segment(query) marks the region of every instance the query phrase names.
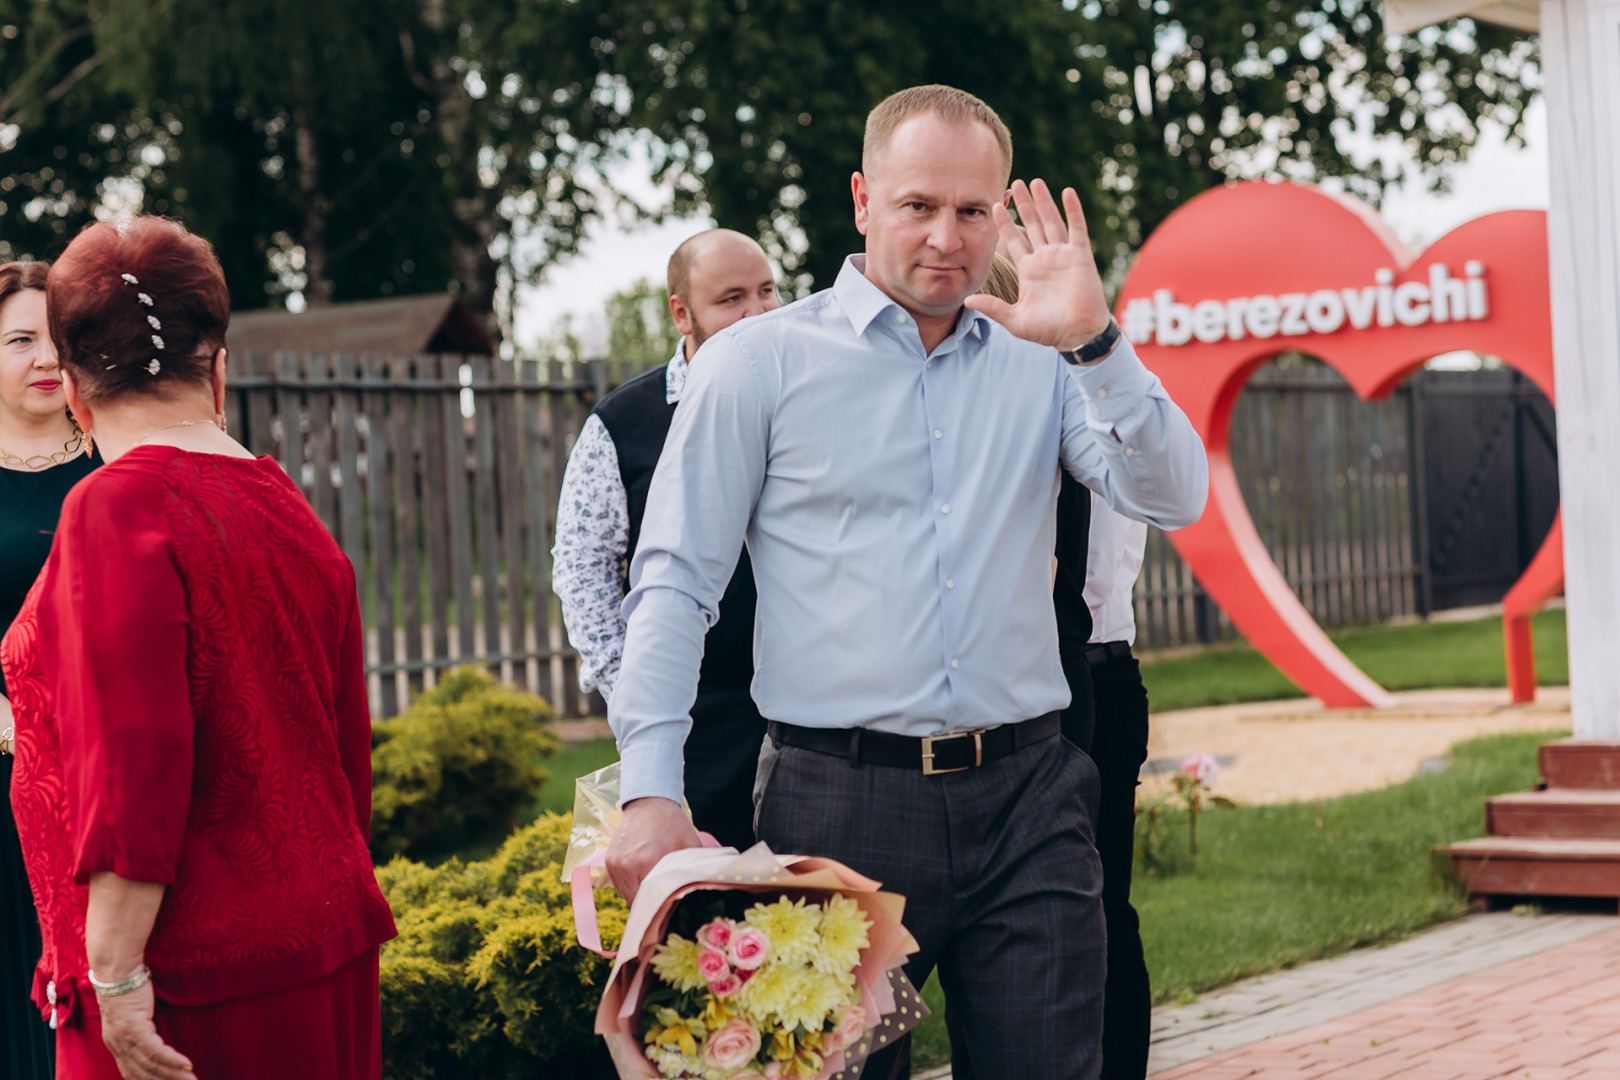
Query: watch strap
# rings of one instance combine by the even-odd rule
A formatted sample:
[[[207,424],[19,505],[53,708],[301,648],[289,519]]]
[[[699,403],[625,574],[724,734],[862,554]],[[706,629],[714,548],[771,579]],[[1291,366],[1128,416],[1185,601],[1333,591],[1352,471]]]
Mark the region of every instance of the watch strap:
[[[1117,321],[1111,318],[1108,325],[1103,332],[1076,350],[1059,350],[1060,354],[1066,362],[1072,365],[1080,365],[1093,363],[1107,356],[1115,347],[1121,336],[1121,331]]]

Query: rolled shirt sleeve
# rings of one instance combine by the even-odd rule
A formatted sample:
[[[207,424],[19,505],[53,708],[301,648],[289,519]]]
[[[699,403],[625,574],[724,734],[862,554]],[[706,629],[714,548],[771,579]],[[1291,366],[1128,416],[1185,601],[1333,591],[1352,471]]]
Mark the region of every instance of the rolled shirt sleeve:
[[[187,662],[190,627],[185,584],[174,556],[160,485],[153,483],[79,488],[65,503],[39,611],[40,654],[56,705],[74,852],[74,874],[82,885],[96,872],[109,871],[128,880],[172,884],[178,867],[189,810],[193,768],[193,719]]]
[[[626,625],[623,665],[607,711],[622,759],[621,800],[655,796],[680,801],[683,791],[684,748],[708,629],[719,619],[718,605],[736,566],[764,478],[770,427],[770,412],[763,377],[743,345],[727,333],[710,339],[693,365],[654,477],[630,574],[632,588],[622,607]]]
[[[1129,518],[1172,531],[1198,521],[1207,499],[1208,469],[1205,448],[1184,412],[1171,400],[1159,379],[1144,367],[1129,341],[1123,338],[1105,360],[1090,366],[1065,365],[1061,451],[1063,464],[1075,478],[1102,496],[1111,507]]]

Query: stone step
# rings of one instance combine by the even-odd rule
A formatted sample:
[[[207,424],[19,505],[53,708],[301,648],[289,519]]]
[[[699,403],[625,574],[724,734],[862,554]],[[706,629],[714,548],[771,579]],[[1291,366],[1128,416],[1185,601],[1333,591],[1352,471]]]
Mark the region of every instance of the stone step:
[[[1620,740],[1565,739],[1543,744],[1539,749],[1539,761],[1542,780],[1550,788],[1601,789],[1620,789]]]
[[[1620,840],[1620,789],[1553,788],[1548,790],[1508,794],[1488,799],[1486,805],[1486,831],[1494,837],[1580,838]]]
[[[1455,872],[1471,894],[1582,897],[1620,897],[1620,839],[1536,838],[1493,836],[1450,844],[1449,851]]]

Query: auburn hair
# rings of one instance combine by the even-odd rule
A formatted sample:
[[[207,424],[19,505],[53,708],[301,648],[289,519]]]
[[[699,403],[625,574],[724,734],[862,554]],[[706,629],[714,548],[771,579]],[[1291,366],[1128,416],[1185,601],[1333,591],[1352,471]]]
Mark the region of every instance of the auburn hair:
[[[114,222],[96,222],[80,232],[50,269],[47,288],[48,324],[62,366],[71,372],[81,395],[89,401],[135,393],[165,396],[179,384],[208,384],[215,352],[224,345],[230,314],[229,296],[222,269],[210,244],[170,219],[148,215]]]
[[[35,261],[16,261],[0,264],[0,309],[13,296],[25,290],[46,291],[50,263]]]

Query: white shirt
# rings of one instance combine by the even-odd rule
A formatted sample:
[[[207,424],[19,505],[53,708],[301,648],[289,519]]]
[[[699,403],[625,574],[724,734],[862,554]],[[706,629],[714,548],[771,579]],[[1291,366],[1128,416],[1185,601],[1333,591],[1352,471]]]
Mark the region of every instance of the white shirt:
[[[615,443],[595,412],[588,417],[570,453],[560,493],[556,541],[553,550],[553,588],[559,599],[570,645],[580,654],[578,681],[583,693],[599,689],[605,699],[610,698],[620,667],[625,635],[621,568],[628,553],[629,517],[627,496],[620,473]],[[672,405],[680,400],[689,368],[682,342],[666,369],[666,401]]]
[[[1134,646],[1136,634],[1134,615],[1133,589],[1143,563],[1148,530],[1145,524],[1128,518],[1112,509],[1103,497],[1093,490],[1084,594],[1093,622],[1092,642],[1124,641]]]

